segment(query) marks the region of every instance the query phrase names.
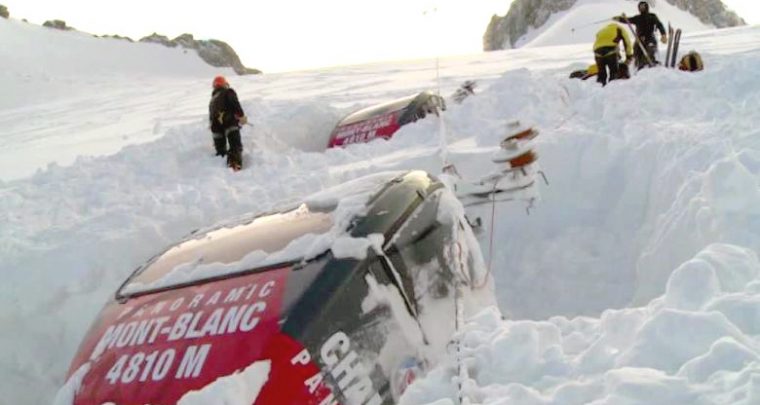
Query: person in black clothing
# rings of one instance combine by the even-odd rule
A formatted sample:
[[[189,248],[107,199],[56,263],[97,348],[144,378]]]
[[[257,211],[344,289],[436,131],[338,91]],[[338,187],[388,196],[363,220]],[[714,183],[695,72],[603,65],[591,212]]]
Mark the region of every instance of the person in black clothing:
[[[634,56],[636,60],[636,65],[639,70],[644,66],[649,64],[649,60],[654,64],[659,64],[656,57],[658,49],[657,42],[655,36],[655,28],[661,33],[661,42],[666,44],[668,40],[664,26],[655,13],[650,13],[649,4],[645,1],[640,1],[638,7],[640,14],[632,17],[620,16],[614,17],[613,20],[620,22],[633,24],[636,28],[637,43],[634,50]],[[641,44],[646,49],[649,59],[643,53]]]
[[[242,152],[243,148],[241,140],[240,127],[247,123],[247,118],[239,102],[236,92],[230,88],[229,84],[223,76],[216,76],[213,81],[213,88],[211,100],[209,104],[209,112],[210,128],[213,135],[214,144],[217,156],[227,156],[227,165],[238,171],[242,166]],[[226,146],[229,142],[229,152]]]

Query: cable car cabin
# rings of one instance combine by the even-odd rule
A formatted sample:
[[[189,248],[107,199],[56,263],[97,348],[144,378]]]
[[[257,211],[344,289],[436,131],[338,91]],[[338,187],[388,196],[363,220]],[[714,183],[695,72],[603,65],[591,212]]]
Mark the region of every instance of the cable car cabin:
[[[424,118],[430,114],[438,115],[446,109],[445,100],[441,97],[429,92],[422,92],[418,94],[409,96],[385,103],[365,108],[350,114],[338,123],[331,135],[328,148],[346,145],[354,143],[365,143],[378,138],[389,139],[400,127]]]
[[[239,218],[193,233],[146,262],[129,277],[105,306],[87,333],[71,365],[67,387],[73,387],[73,405],[132,404],[173,405],[211,404],[230,395],[241,395],[240,385],[246,386],[245,403],[255,405],[292,405],[338,403],[345,405],[393,405],[409,383],[435,365],[445,353],[455,326],[455,294],[470,312],[495,304],[490,276],[485,269],[481,253],[456,198],[441,182],[423,171],[378,173],[319,193],[272,213]]]

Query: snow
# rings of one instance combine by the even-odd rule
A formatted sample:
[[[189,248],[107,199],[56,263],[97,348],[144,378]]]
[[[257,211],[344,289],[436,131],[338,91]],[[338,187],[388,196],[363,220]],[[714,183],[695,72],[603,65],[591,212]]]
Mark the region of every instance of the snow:
[[[58,391],[53,401],[53,405],[73,405],[74,399],[80,388],[83,380],[87,373],[88,373],[91,366],[89,362],[87,362],[74,372],[65,383]]]
[[[14,62],[4,63],[0,75],[0,128],[4,129],[0,144],[0,179],[25,177],[54,161],[70,165],[77,156],[111,154],[117,152],[123,144],[155,140],[166,133],[166,127],[191,120],[193,110],[207,97],[188,90],[187,83],[198,83],[198,77],[212,77],[217,73],[232,75],[232,70],[212,68],[200,59],[196,53],[167,48],[157,44],[133,44],[123,40],[95,38],[88,34],[74,31],[59,31],[4,18],[0,22],[0,60]],[[88,152],[82,154],[83,145]]]
[[[641,404],[645,403],[692,404],[734,403],[742,398],[752,398],[753,381],[741,381],[742,376],[760,372],[759,349],[755,327],[734,323],[722,312],[710,308],[710,304],[740,293],[749,297],[750,284],[738,291],[715,289],[707,294],[705,305],[689,310],[672,309],[667,304],[667,297],[655,299],[644,307],[605,311],[599,319],[580,317],[576,318],[554,317],[544,321],[503,320],[495,307],[472,318],[462,333],[466,356],[466,362],[473,380],[466,384],[468,393],[475,403],[577,404]],[[401,404],[430,404],[450,396],[456,364],[452,354],[447,362],[426,378],[411,387]],[[727,264],[736,259],[729,254],[719,254],[711,245],[698,255],[710,255],[716,264]],[[688,294],[689,284],[675,286],[671,282],[669,293]]]
[[[242,371],[229,376],[221,377],[207,386],[197,391],[191,391],[187,393],[178,401],[177,405],[203,405],[207,404],[232,405],[249,405],[254,403],[259,393],[268,380],[271,365],[271,361],[260,361],[254,363]]]
[[[367,202],[385,183],[398,176],[400,172],[384,172],[370,176],[359,181],[350,181],[344,184],[321,191],[305,198],[305,202],[295,209],[254,220],[251,224],[244,220],[242,224],[226,225],[208,232],[198,231],[194,233],[193,239],[213,239],[217,233],[235,233],[237,228],[248,226],[257,226],[257,222],[263,221],[262,232],[276,223],[295,220],[299,217],[309,216],[313,212],[329,212],[329,226],[324,233],[306,233],[291,240],[281,249],[275,251],[253,250],[239,260],[227,263],[217,262],[207,263],[201,248],[192,259],[177,265],[161,277],[148,283],[133,280],[124,287],[121,294],[133,294],[175,285],[232,274],[250,269],[300,261],[308,261],[329,250],[338,258],[351,258],[362,259],[366,257],[368,247],[381,252],[384,239],[382,234],[373,234],[360,238],[354,238],[347,234],[351,220],[365,212]],[[164,254],[171,255],[171,249]]]
[[[410,315],[403,297],[397,290],[388,285],[383,285],[377,282],[374,276],[367,274],[366,279],[369,289],[369,293],[362,303],[362,312],[367,313],[379,306],[388,306],[394,315],[394,318],[401,323],[400,332],[406,335],[403,341],[413,345],[413,347],[423,347],[424,338],[416,324],[416,319]]]
[[[498,305],[471,318],[460,334],[471,379],[464,383],[475,404],[753,404],[759,402],[760,268],[760,135],[756,125],[760,103],[756,68],[760,62],[760,27],[685,34],[682,47],[702,52],[707,70],[692,74],[660,69],[640,72],[631,80],[606,86],[566,79],[570,71],[593,60],[588,44],[535,48],[440,59],[442,94],[449,95],[466,79],[478,80],[477,94],[444,113],[447,154],[440,151],[439,122],[430,118],[405,127],[392,139],[323,152],[332,126],[349,111],[435,86],[435,61],[398,62],[284,74],[230,78],[255,126],[243,128],[245,170],[232,174],[214,154],[205,121],[210,79],[217,72],[174,50],[134,44],[96,40],[76,33],[59,33],[0,19],[0,58],[11,63],[0,72],[0,268],[0,396],[7,403],[52,403],[60,387],[62,398],[76,390],[78,372],[66,383],[66,370],[77,347],[100,307],[136,267],[193,231],[232,217],[272,210],[367,174],[423,168],[438,175],[445,160],[454,162],[467,177],[489,173],[493,167],[490,157],[512,119],[530,122],[542,132],[534,143],[550,185],[540,185],[541,199],[527,216],[524,203],[498,203],[494,211],[494,251],[488,252],[492,206],[475,207],[467,213],[484,221],[477,237],[491,265]],[[443,362],[411,386],[399,404],[456,404],[456,364],[451,353],[440,353]],[[346,203],[353,210],[360,202],[328,192],[305,202],[325,211]],[[54,49],[63,50],[54,63],[29,66]],[[333,237],[329,244],[354,255],[353,242]],[[81,59],[85,51],[111,52],[109,58]],[[121,57],[150,63],[115,64]],[[3,53],[22,42],[23,53]]]
[[[574,44],[587,44],[589,49],[595,40],[596,32],[606,24],[612,22],[611,18],[625,13],[628,17],[638,14],[637,5],[639,1],[621,0],[579,0],[570,10],[553,14],[543,26],[532,29],[515,43],[515,47],[541,47]],[[656,2],[650,11],[656,14],[665,27],[670,23],[676,28],[680,28],[685,32],[695,32],[708,30],[716,28],[702,22],[695,16],[663,0]],[[598,22],[606,17],[610,19],[605,22]]]
[[[598,404],[647,403],[710,404],[725,403],[725,388],[731,386],[732,391],[751,390],[751,381],[743,382],[741,389],[732,385],[740,375],[757,373],[759,365],[756,323],[735,322],[713,304],[740,294],[752,303],[753,282],[720,287],[714,272],[712,287],[691,291],[694,280],[688,280],[686,273],[696,273],[699,280],[704,280],[705,267],[686,264],[672,274],[666,296],[653,300],[645,307],[605,311],[600,319],[553,317],[546,321],[500,321],[498,309],[488,310],[473,318],[465,329],[463,336],[474,386],[473,395],[477,403],[496,403],[500,400],[542,404],[591,403]],[[741,255],[745,262],[754,263],[752,281],[757,282],[757,257],[754,252],[723,245],[710,245],[688,263],[709,259],[717,264],[736,263]],[[428,378],[413,386],[401,404],[430,403],[450,380]],[[703,302],[688,309],[674,309],[673,303],[682,303],[671,296],[689,297],[688,303]],[[455,363],[452,357],[438,372],[447,370],[451,380]],[[740,312],[742,316],[757,319],[757,306]],[[746,275],[738,264],[739,277]],[[725,277],[732,277],[734,272],[725,272]],[[424,397],[425,401],[415,401],[415,397]]]
[[[259,393],[268,380],[271,367],[271,362],[267,360],[255,362],[243,370],[228,376],[222,376],[201,389],[187,392],[176,404],[181,405],[205,405],[211,403],[222,405],[249,405],[254,403]],[[89,371],[90,363],[86,363],[75,372],[58,392],[52,405],[71,405],[84,377]],[[111,402],[102,405],[117,405]]]
[[[359,260],[365,259],[367,256],[368,249],[375,251],[381,251],[384,243],[384,238],[382,234],[372,234],[367,237],[357,238],[346,236],[341,236],[335,239],[330,249],[336,258],[353,258]]]

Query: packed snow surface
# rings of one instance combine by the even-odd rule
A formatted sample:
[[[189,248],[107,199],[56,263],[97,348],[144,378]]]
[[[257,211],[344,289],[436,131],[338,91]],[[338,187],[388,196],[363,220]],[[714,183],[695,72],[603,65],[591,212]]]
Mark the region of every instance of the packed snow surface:
[[[22,86],[8,86],[25,67],[24,57],[1,57],[11,65],[0,76],[0,110],[0,273],[0,396],[6,404],[43,404],[72,395],[86,369],[77,370],[66,384],[67,365],[100,307],[136,267],[192,231],[238,215],[271,210],[352,179],[379,171],[417,169],[439,173],[445,160],[456,162],[460,172],[488,174],[493,168],[489,158],[504,135],[507,122],[516,118],[533,124],[542,132],[534,143],[549,184],[539,186],[542,198],[529,212],[521,201],[496,205],[473,208],[467,215],[483,219],[478,238],[495,277],[498,305],[473,317],[459,334],[470,379],[464,382],[465,394],[476,404],[759,404],[760,222],[760,87],[756,71],[760,61],[760,27],[705,32],[685,37],[681,48],[700,50],[708,70],[694,74],[662,69],[649,70],[603,88],[594,83],[568,80],[567,73],[592,61],[587,45],[522,50],[440,59],[442,93],[449,96],[464,79],[478,80],[477,94],[460,105],[451,103],[441,122],[430,118],[405,127],[391,140],[324,151],[331,128],[346,112],[435,86],[435,61],[382,64],[230,79],[255,127],[243,129],[245,170],[234,174],[214,155],[205,117],[211,72],[146,77],[141,66],[126,67],[95,81],[85,72],[45,65],[46,72],[26,71],[35,95],[30,99]],[[457,404],[456,360],[446,355],[440,365],[410,387],[401,404]],[[16,40],[30,41],[38,28],[0,19],[0,52]],[[86,39],[64,33],[51,39],[63,46]],[[327,206],[339,203],[332,194],[312,201]],[[448,154],[441,152],[440,130],[445,134]],[[178,57],[168,50],[155,58]],[[351,256],[355,247],[339,243]]]

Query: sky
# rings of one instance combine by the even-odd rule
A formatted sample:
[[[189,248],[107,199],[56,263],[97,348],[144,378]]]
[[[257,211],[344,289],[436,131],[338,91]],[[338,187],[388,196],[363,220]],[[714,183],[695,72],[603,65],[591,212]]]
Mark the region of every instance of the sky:
[[[476,53],[482,51],[482,36],[493,14],[505,15],[512,0],[407,0],[362,1],[350,0],[285,0],[263,1],[205,0],[192,2],[172,0],[157,1],[139,0],[117,2],[97,0],[1,0],[9,9],[12,17],[40,24],[48,19],[61,19],[74,28],[96,34],[120,34],[137,39],[155,32],[172,37],[188,32],[200,39],[216,38],[227,42],[236,50],[245,65],[268,72],[289,71],[391,60],[405,60],[448,55]],[[756,0],[723,0],[751,24],[760,23],[760,3]]]

